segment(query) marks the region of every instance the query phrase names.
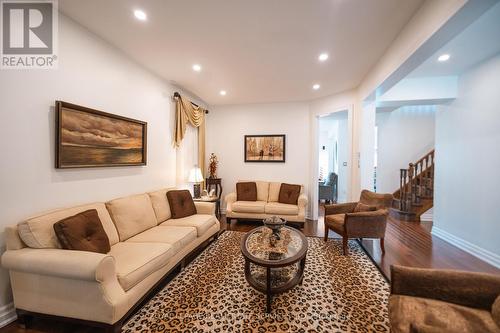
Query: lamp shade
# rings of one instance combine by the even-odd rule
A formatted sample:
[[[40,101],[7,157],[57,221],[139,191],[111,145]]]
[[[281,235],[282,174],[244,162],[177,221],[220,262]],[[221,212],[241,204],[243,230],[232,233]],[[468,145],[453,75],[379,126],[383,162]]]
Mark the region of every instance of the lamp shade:
[[[200,168],[199,167],[195,167],[190,170],[189,178],[188,181],[194,183],[198,183],[203,182],[203,176]]]

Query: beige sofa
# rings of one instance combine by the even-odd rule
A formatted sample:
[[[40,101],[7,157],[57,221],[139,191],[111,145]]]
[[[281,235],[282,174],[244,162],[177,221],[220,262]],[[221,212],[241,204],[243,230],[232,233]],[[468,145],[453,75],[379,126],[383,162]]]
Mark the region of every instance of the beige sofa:
[[[121,198],[104,203],[96,203],[54,211],[33,217],[17,225],[6,228],[7,251],[2,255],[2,265],[9,270],[15,306],[19,316],[28,318],[32,315],[49,315],[76,319],[92,325],[104,327],[110,331],[119,331],[124,320],[155,286],[161,281],[163,277],[181,264],[187,255],[208,240],[217,237],[220,227],[215,215],[214,203],[196,202],[197,215],[172,220],[169,205],[166,196],[167,188],[158,191]],[[108,254],[61,249],[52,227],[55,222],[89,209],[96,209],[110,242],[111,249]]]
[[[244,219],[261,220],[273,216],[278,216],[292,223],[301,224],[305,223],[305,212],[308,201],[307,196],[303,193],[304,189],[302,185],[301,189],[301,193],[298,199],[297,205],[279,203],[278,200],[281,184],[280,182],[274,182],[256,181],[257,193],[257,201],[237,201],[237,196],[236,192],[232,192],[225,197],[226,205],[226,218],[228,225],[232,219]]]

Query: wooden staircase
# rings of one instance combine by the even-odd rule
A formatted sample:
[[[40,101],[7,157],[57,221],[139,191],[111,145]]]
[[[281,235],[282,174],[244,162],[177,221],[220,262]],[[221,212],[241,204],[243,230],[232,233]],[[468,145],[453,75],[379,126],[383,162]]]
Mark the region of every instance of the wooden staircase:
[[[394,198],[393,206],[390,211],[390,215],[401,220],[417,222],[420,221],[420,216],[433,207],[434,166],[434,149],[423,157],[414,163],[410,163],[408,169],[400,169],[400,188],[394,194]]]

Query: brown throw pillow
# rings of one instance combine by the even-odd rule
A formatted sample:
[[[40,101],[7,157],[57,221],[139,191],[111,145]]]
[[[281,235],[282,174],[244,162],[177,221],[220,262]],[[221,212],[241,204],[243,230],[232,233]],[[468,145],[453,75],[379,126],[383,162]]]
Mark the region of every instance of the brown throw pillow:
[[[376,206],[368,205],[362,203],[358,203],[355,208],[354,211],[355,212],[361,212],[376,211],[377,209],[377,207]]]
[[[278,200],[279,203],[288,204],[292,204],[296,205],[298,202],[298,198],[300,194],[301,186],[299,185],[290,184],[282,183],[280,187],[280,190]]]
[[[255,182],[240,182],[236,184],[237,200],[238,201],[257,201],[257,187]]]
[[[197,210],[192,197],[188,190],[174,190],[166,192],[167,198],[170,206],[172,219],[176,219],[181,218],[197,214]]]
[[[110,251],[110,246],[109,239],[104,229],[100,220],[96,209],[91,209],[66,218],[54,224],[53,227],[56,235],[63,249],[96,252],[105,254]]]

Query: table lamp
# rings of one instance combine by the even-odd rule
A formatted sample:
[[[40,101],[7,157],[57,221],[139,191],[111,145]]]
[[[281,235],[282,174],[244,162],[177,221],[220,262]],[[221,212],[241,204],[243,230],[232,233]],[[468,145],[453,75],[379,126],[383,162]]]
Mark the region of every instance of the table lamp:
[[[196,166],[190,170],[189,178],[188,181],[192,183],[194,183],[193,188],[194,195],[192,196],[195,198],[200,198],[200,183],[203,182],[203,176],[200,168]]]

